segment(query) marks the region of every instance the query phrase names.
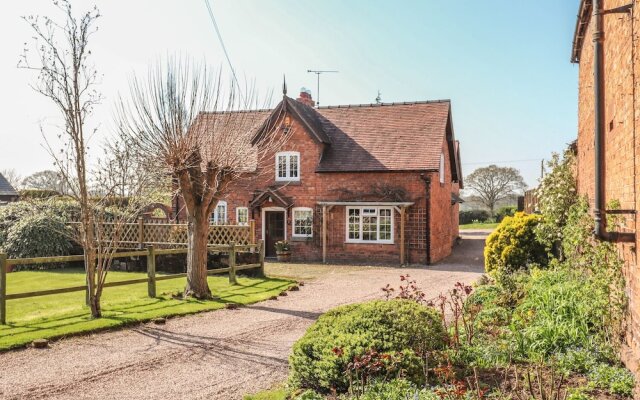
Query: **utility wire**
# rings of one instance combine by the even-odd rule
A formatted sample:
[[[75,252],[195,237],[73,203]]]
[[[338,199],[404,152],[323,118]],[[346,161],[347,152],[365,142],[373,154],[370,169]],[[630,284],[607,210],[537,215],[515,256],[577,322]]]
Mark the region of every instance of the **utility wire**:
[[[239,82],[237,78],[236,73],[231,61],[227,50],[223,40],[210,3],[209,0],[204,0],[210,18],[224,54],[231,70],[233,79],[234,79],[238,92],[246,108],[247,104],[245,99],[242,93]]]
[[[476,162],[466,163],[462,163],[462,165],[470,165],[491,164],[510,163],[527,162],[531,162],[535,161],[538,162],[543,158],[537,158],[533,159],[529,159],[511,160],[494,161]]]

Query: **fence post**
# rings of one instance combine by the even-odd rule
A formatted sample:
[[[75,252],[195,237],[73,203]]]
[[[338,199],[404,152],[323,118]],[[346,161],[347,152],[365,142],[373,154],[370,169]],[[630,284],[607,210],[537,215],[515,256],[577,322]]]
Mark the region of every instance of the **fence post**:
[[[263,240],[262,239],[258,241],[259,253],[259,264],[260,262],[259,274],[264,277],[265,275],[264,265],[265,253],[265,244]]]
[[[144,248],[144,220],[141,216],[138,219],[138,235],[139,247],[140,249]]]
[[[234,285],[237,283],[236,274],[236,253],[235,242],[231,242],[229,246],[230,246],[229,257],[229,283]]]
[[[148,286],[148,296],[152,298],[156,298],[156,262],[154,246],[150,244],[147,248],[147,264]]]
[[[252,245],[256,243],[255,221],[256,220],[252,219],[251,218],[250,223],[250,239],[249,243]]]
[[[7,264],[6,259],[7,261],[7,254],[4,253],[0,253],[0,324],[6,324],[6,282]]]

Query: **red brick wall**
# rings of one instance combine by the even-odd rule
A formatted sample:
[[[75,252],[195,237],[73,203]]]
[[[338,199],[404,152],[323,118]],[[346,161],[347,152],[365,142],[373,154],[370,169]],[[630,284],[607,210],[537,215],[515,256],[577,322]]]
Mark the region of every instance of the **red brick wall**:
[[[287,239],[291,242],[293,260],[322,260],[321,228],[322,224],[322,207],[317,205],[317,201],[345,201],[373,196],[373,192],[388,188],[404,190],[407,201],[416,203],[407,210],[405,237],[407,262],[423,264],[427,263],[426,187],[421,175],[427,172],[413,171],[409,172],[315,173],[324,146],[314,141],[297,121],[293,118],[292,135],[281,151],[300,151],[300,181],[284,184],[275,181],[275,153],[265,157],[261,173],[230,186],[227,197],[229,222],[235,223],[236,207],[248,207],[255,190],[263,190],[269,187],[277,188],[280,193],[294,200],[293,207],[308,207],[314,210],[314,225],[312,239],[291,238],[292,222],[292,209],[286,210]],[[346,243],[346,210],[344,206],[335,206],[328,212],[327,229],[328,233],[327,250],[328,261],[354,261],[378,263],[396,263],[400,261],[400,214],[394,210],[394,244],[374,244]],[[453,241],[458,235],[458,206],[451,206],[451,191],[458,193],[457,184],[451,185],[451,173],[447,146],[443,144],[446,162],[447,184],[439,185],[437,172],[428,173],[431,177],[431,190],[433,194],[432,208],[435,215],[431,219],[431,233],[429,237],[433,243],[431,261],[435,262],[450,254]],[[256,221],[256,237],[262,238],[262,213],[260,209],[250,210],[250,217]],[[262,208],[276,206],[276,204],[263,204]],[[442,202],[442,205],[433,206],[437,202]]]
[[[640,32],[640,16],[635,12],[635,32],[631,31],[632,27],[631,18],[629,14],[612,14],[604,16],[604,29],[605,33],[604,50],[605,108],[604,112],[605,130],[605,150],[606,201],[619,200],[623,209],[633,209],[640,210],[640,199],[637,192],[636,172],[640,161],[640,143],[635,139],[640,113],[640,102],[638,82],[634,82],[634,76],[640,76],[640,49],[637,44],[632,50],[632,32],[636,37]],[[586,34],[579,67],[578,164],[578,189],[581,194],[587,195],[592,206],[594,199],[594,143],[593,46],[592,42],[593,24],[590,23]],[[630,303],[630,318],[628,342],[631,358],[640,359],[640,273],[637,262],[638,243],[618,246],[626,262],[625,272]],[[604,9],[610,9],[627,4],[629,0],[604,0]],[[626,225],[629,230],[635,231],[639,216],[627,219]],[[639,6],[640,1],[636,0],[635,9]]]

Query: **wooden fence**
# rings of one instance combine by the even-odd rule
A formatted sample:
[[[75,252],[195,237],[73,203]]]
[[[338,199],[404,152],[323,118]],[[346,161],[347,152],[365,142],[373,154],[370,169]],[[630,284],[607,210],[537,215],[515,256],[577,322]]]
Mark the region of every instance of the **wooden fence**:
[[[166,247],[187,246],[187,224],[154,223],[140,218],[136,223],[115,223],[107,222],[101,223],[101,231],[106,238],[111,238],[113,229],[117,229],[119,239],[115,245],[119,248],[139,248],[143,249],[150,245],[161,248]],[[251,220],[248,225],[211,225],[209,229],[208,242],[210,246],[229,243],[233,242],[240,245],[245,245],[256,243],[255,230],[255,220]],[[76,227],[79,223],[72,223]]]
[[[87,285],[12,294],[7,295],[7,285],[6,274],[10,265],[40,264],[79,261],[83,261],[85,256],[81,255],[52,257],[43,257],[16,259],[9,259],[6,254],[0,252],[0,324],[6,324],[6,301],[10,300],[73,292],[82,291],[87,292],[86,297],[88,299]],[[237,284],[236,275],[237,271],[259,268],[261,274],[264,275],[264,259],[265,253],[264,242],[260,240],[257,244],[236,244],[232,242],[228,245],[220,245],[208,246],[209,251],[229,254],[229,267],[215,269],[207,271],[209,275],[229,273],[230,284]],[[147,262],[147,278],[134,279],[130,280],[104,283],[104,287],[110,287],[142,283],[146,282],[148,287],[148,297],[156,298],[156,281],[186,277],[186,273],[173,274],[156,276],[156,255],[183,254],[187,252],[187,248],[169,249],[156,249],[153,245],[149,245],[146,250],[131,251],[114,253],[112,258],[120,258],[146,256]],[[236,258],[238,252],[259,253],[259,262],[252,264],[237,265]]]

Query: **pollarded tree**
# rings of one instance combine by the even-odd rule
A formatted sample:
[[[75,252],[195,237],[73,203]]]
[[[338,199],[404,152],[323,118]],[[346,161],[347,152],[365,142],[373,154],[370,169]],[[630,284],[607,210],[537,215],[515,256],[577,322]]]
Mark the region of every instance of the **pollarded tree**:
[[[211,75],[206,66],[172,58],[165,63],[161,63],[150,69],[147,78],[134,77],[130,84],[130,100],[121,100],[118,109],[118,125],[140,157],[153,164],[161,175],[175,177],[179,193],[184,199],[187,218],[187,283],[183,295],[202,299],[211,298],[211,293],[207,281],[207,251],[210,216],[232,182],[242,179],[254,173],[258,167],[291,134],[268,135],[256,143],[254,135],[258,127],[263,124],[266,117],[264,113],[243,112],[252,105],[252,100],[242,99],[234,84],[225,92],[219,75]],[[283,119],[276,116],[267,120],[275,130]]]
[[[465,178],[465,188],[471,190],[485,206],[489,209],[492,216],[494,215],[494,210],[497,202],[515,194],[522,192],[526,187],[524,180],[517,169],[509,167],[499,167],[495,165],[489,165],[489,166],[477,169]]]

